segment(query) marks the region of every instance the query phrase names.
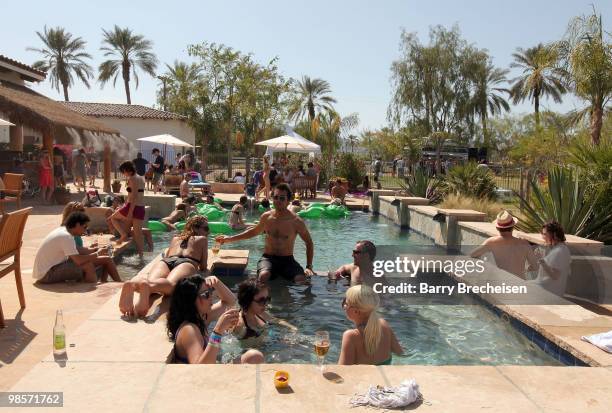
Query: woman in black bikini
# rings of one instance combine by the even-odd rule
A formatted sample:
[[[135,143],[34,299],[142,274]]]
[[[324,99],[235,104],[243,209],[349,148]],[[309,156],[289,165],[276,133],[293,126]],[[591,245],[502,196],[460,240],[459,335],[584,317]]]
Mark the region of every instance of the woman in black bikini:
[[[171,295],[175,287],[180,280],[194,274],[198,271],[207,271],[208,235],[208,220],[202,216],[194,216],[188,220],[181,234],[174,236],[165,252],[164,257],[153,266],[148,274],[136,277],[124,284],[122,291],[119,305],[122,315],[145,317],[151,305],[150,294]],[[133,299],[135,291],[139,292],[139,297],[134,306]]]
[[[239,339],[243,340],[260,337],[264,332],[267,325],[272,323],[281,325],[294,331],[298,329],[286,321],[275,318],[266,311],[266,306],[271,300],[268,287],[264,284],[258,282],[256,278],[251,278],[244,281],[239,285],[238,292],[238,302],[241,309],[238,321],[232,333]]]
[[[174,343],[174,362],[189,364],[215,364],[219,354],[222,337],[227,331],[233,328],[238,320],[238,310],[231,308],[236,300],[231,291],[217,277],[211,276],[205,278],[199,274],[181,280],[173,293],[167,318],[167,329],[169,337]],[[262,363],[264,359],[262,353],[256,350],[249,350],[234,362],[245,363]],[[216,320],[214,330],[209,334],[207,329],[208,324]],[[220,301],[213,304],[213,297],[215,293],[219,296]]]

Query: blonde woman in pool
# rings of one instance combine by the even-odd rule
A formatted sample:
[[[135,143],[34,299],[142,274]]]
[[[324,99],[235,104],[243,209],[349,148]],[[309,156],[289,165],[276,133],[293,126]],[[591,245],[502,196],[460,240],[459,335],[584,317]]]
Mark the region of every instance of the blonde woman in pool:
[[[395,336],[393,331],[386,321],[378,316],[377,311],[379,304],[379,298],[372,288],[365,285],[357,285],[348,289],[342,303],[347,318],[355,324],[355,328],[345,331],[343,335],[340,355],[338,364],[343,365],[365,364],[378,365],[390,365],[392,360],[392,353],[399,355],[403,354],[402,348]]]

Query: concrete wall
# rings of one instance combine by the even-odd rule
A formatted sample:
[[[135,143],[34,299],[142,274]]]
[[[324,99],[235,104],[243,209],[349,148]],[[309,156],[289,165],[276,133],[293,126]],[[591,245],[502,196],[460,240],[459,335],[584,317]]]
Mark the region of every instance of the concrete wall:
[[[175,209],[176,205],[176,195],[167,195],[161,194],[153,195],[145,194],[144,199],[145,205],[151,206],[149,217],[159,219],[167,216]]]
[[[403,228],[408,228],[410,219],[409,206],[414,205],[429,205],[429,200],[425,198],[415,197],[400,197],[383,195],[377,194],[377,206],[379,214],[383,215],[402,227]]]

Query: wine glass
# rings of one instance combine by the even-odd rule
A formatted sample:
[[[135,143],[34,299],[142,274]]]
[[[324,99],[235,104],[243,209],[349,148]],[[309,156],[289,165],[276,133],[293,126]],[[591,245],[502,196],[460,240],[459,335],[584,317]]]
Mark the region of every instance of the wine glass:
[[[322,373],[324,370],[324,362],[325,356],[329,350],[330,344],[329,335],[328,331],[316,331],[315,334],[315,353],[317,356],[319,369]]]
[[[214,260],[217,256],[221,248],[221,244],[217,241],[215,239],[215,241],[212,247],[213,258]]]

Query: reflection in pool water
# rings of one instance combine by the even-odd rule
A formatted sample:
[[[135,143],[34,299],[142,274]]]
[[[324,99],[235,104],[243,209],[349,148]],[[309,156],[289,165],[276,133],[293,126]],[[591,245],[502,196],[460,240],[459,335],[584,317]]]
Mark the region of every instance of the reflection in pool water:
[[[443,305],[430,300],[415,300],[407,296],[382,297],[381,314],[390,323],[405,351],[405,357],[394,357],[393,364],[466,365],[498,364],[525,365],[556,365],[560,363],[535,346],[517,331],[475,300],[467,297]],[[268,363],[316,363],[313,338],[315,330],[329,330],[332,345],[325,362],[337,363],[342,334],[346,329],[353,327],[344,314],[340,304],[346,288],[341,284],[328,284],[326,277],[315,277],[309,287],[276,282],[271,285],[271,303],[268,311],[276,317],[287,320],[300,329],[295,334],[277,325],[270,326],[265,337],[242,343],[230,336],[224,339],[223,358],[229,360],[239,354],[243,347],[258,347],[264,354]],[[351,252],[356,240],[368,239],[379,245],[395,245],[407,252],[413,252],[424,246],[431,246],[431,241],[413,232],[403,231],[386,219],[355,211],[350,218],[341,220],[307,220],[315,245],[314,269],[325,271],[351,261]],[[248,271],[254,271],[257,261],[263,252],[263,236],[231,244],[225,248],[250,250]],[[144,264],[136,257],[128,256],[121,259],[120,270],[122,276],[132,278]],[[171,234],[160,234],[156,240],[156,251],[145,255],[146,263],[168,244]],[[300,264],[305,265],[305,247],[299,238],[296,242],[295,255]],[[222,281],[235,291],[244,277],[222,277]],[[400,279],[391,279],[390,283],[399,283]]]

